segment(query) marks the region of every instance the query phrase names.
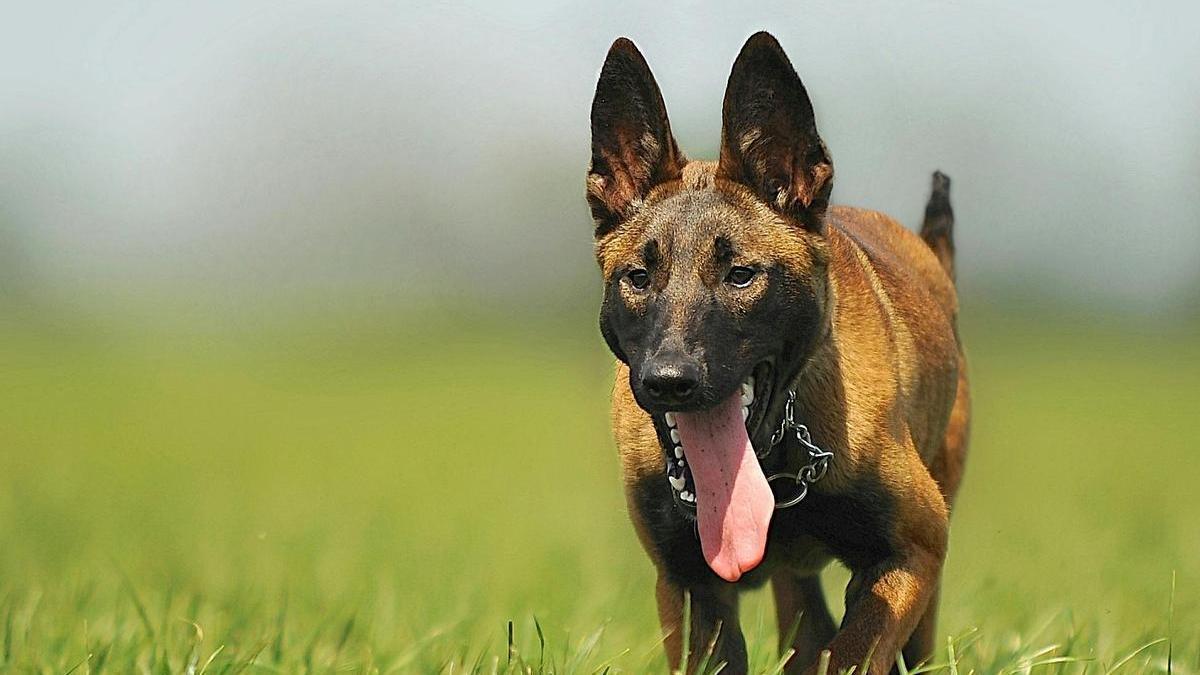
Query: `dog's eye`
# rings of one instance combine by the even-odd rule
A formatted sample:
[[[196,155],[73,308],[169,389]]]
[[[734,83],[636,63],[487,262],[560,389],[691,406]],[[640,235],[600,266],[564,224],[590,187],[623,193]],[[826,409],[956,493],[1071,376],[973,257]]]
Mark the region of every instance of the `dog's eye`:
[[[725,282],[736,287],[741,288],[747,287],[754,278],[757,273],[753,268],[741,266],[735,266],[730,269],[725,279]]]
[[[649,274],[646,269],[638,268],[629,271],[626,276],[630,284],[637,290],[644,290],[649,286],[650,278]]]

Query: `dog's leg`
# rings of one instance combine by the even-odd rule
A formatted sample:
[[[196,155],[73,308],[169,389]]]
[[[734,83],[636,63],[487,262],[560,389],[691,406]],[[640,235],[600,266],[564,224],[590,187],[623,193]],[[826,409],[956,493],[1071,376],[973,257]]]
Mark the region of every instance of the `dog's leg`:
[[[956,396],[942,441],[942,446],[930,461],[929,472],[939,486],[947,504],[952,506],[962,478],[965,465],[970,427],[970,404],[969,383],[965,358],[960,351]]]
[[[915,668],[918,664],[928,659],[934,653],[936,638],[936,621],[938,609],[940,582],[931,595],[925,611],[902,651],[905,663],[909,669]],[[898,669],[894,668],[891,672],[898,675]]]
[[[930,465],[930,473],[939,486],[947,505],[952,506],[963,475],[969,431],[970,403],[966,364],[960,354],[959,375],[956,398],[946,430],[942,446]],[[936,619],[938,608],[938,589],[934,589],[928,607],[903,650],[905,661],[910,668],[931,656],[936,646]]]
[[[898,464],[895,478],[902,478],[898,485],[905,492],[893,500],[894,510],[886,557],[870,560],[848,561],[852,566],[852,577],[847,589],[847,610],[840,629],[828,646],[832,654],[829,672],[834,673],[855,666],[857,672],[864,672],[860,665],[870,657],[866,673],[877,675],[887,674],[895,662],[898,650],[905,644],[924,614],[938,584],[948,536],[948,510],[938,486],[912,450],[904,454],[910,461]]]
[[[786,670],[789,675],[799,673],[816,661],[820,650],[835,634],[836,627],[828,608],[818,575],[798,576],[786,570],[775,574],[772,578],[780,640],[779,649],[781,654],[789,647],[794,650],[793,656],[789,659]],[[784,642],[789,635],[793,636],[790,645]]]
[[[833,656],[829,672],[839,672],[852,666],[859,666],[871,655],[866,673],[881,675],[889,672],[896,660],[896,654],[923,616],[936,588],[941,567],[940,555],[933,550],[914,548],[898,556],[855,574],[851,581],[847,612],[842,628],[828,646]]]
[[[685,589],[671,582],[660,573],[657,585],[658,612],[665,640],[665,647],[671,672],[681,669],[683,650],[683,632],[682,627],[685,590],[690,594],[690,644],[688,650],[688,674],[694,672],[697,665],[712,650],[708,662],[709,669],[724,661],[723,674],[744,675],[748,669],[746,648],[738,619],[737,590],[730,584],[696,586]]]

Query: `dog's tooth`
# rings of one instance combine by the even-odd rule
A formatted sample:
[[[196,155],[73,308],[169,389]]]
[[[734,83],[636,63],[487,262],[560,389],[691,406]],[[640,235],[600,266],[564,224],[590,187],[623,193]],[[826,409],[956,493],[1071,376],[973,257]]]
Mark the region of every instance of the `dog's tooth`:
[[[678,430],[674,428],[670,428],[670,437],[673,442],[677,444],[680,442],[680,436]]]
[[[678,464],[680,468],[686,467],[686,460],[682,458],[680,458]]]
[[[682,491],[686,485],[686,480],[682,477],[667,476],[672,487],[677,491]]]
[[[750,412],[748,407],[744,405],[743,404],[742,411],[743,421],[749,420],[748,419],[748,417]]]
[[[677,459],[682,459],[684,455],[683,454],[683,450],[681,446],[677,445],[674,448],[674,454]]]
[[[741,402],[744,407],[749,405],[753,403],[754,397],[753,390],[747,385],[743,385],[743,389],[741,397]]]
[[[671,412],[667,412],[664,416],[667,425],[671,428],[676,428],[676,417],[675,413]]]

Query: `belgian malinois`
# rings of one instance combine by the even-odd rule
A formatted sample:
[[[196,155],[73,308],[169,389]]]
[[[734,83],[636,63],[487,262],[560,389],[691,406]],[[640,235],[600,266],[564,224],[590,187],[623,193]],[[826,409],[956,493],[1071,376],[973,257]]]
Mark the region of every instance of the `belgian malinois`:
[[[621,457],[629,512],[642,543],[658,569],[657,600],[669,665],[681,667],[685,595],[691,598],[689,662],[725,663],[724,673],[745,673],[748,659],[737,612],[738,589],[772,581],[780,635],[794,635],[788,673],[813,672],[823,649],[831,653],[830,674],[855,666],[873,673],[889,672],[901,650],[910,667],[931,654],[939,581],[947,544],[949,510],[962,476],[968,433],[969,399],[964,357],[957,331],[949,179],[937,172],[920,237],[882,213],[828,204],[834,171],[805,88],[778,42],[765,32],[748,39],[732,68],[724,98],[720,156],[717,162],[688,161],[672,136],[663,99],[645,60],[631,41],[618,38],[607,54],[591,109],[592,151],[586,192],[595,224],[595,251],[605,284],[599,327],[618,363],[611,418]],[[841,627],[831,619],[817,573],[835,557],[852,571]]]

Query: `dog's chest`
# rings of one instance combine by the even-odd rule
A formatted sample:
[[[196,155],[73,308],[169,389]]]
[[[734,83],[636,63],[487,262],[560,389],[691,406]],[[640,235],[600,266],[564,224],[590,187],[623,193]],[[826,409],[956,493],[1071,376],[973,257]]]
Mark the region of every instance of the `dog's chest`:
[[[772,519],[765,557],[762,564],[742,577],[740,585],[754,587],[766,581],[776,572],[786,570],[801,576],[817,573],[835,558],[848,564],[877,559],[888,551],[887,534],[892,516],[889,501],[868,484],[858,484],[852,490],[830,494],[815,491],[795,506],[777,511]],[[714,575],[705,563],[694,521],[684,516],[673,502],[664,476],[646,477],[637,483],[630,495],[642,533],[655,550],[655,557],[677,580],[685,583],[706,581]]]

